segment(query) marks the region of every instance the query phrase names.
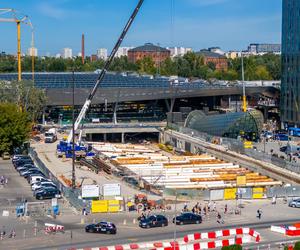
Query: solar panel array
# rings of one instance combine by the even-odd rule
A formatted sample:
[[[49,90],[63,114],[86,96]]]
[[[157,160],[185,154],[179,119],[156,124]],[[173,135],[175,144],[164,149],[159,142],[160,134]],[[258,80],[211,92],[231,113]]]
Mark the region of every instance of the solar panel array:
[[[168,78],[153,78],[141,76],[137,76],[117,74],[108,73],[105,76],[103,81],[100,86],[104,88],[108,87],[113,88],[167,88],[172,84]],[[73,84],[73,77],[72,73],[35,73],[35,85],[39,88],[71,88]],[[75,88],[92,88],[97,80],[98,74],[94,73],[75,73],[74,77],[75,79]],[[179,82],[172,85],[187,87],[202,87],[207,84],[201,82],[193,83]],[[0,74],[0,80],[7,80],[5,81],[17,80],[17,73],[8,73],[6,74]],[[32,75],[28,73],[25,73],[21,75],[23,80],[32,80]]]

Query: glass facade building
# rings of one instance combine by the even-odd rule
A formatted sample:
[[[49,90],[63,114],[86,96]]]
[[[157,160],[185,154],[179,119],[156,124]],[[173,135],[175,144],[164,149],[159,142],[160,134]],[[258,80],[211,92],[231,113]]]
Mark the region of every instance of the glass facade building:
[[[215,136],[234,138],[237,138],[238,136],[242,136],[250,140],[257,140],[262,130],[263,124],[263,116],[261,112],[256,110],[253,110],[249,112],[239,112],[222,114],[212,115],[207,115],[203,112],[199,110],[195,110],[190,113],[187,118],[185,123],[185,127],[186,127]]]
[[[300,114],[299,110],[300,102],[300,0],[283,0],[282,30],[282,66],[281,89],[281,118],[282,122],[289,125],[293,125],[300,126]]]

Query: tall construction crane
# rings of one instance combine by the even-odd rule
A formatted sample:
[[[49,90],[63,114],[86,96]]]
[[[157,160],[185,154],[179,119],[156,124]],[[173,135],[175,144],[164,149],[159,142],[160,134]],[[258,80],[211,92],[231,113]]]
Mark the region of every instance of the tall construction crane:
[[[29,25],[31,29],[31,45],[33,49],[34,43],[34,33],[33,26],[28,16],[26,15],[21,14],[15,10],[13,9],[1,9],[0,7],[0,16],[2,16],[6,14],[9,14],[13,17],[9,18],[4,18],[0,17],[0,22],[9,22],[16,23],[17,27],[17,51],[18,71],[18,81],[21,81],[22,77],[21,58],[21,23],[24,24]],[[34,82],[34,56],[32,52],[32,76]]]
[[[145,0],[139,0],[138,4],[137,5],[126,24],[120,36],[115,45],[102,70],[98,77],[96,82],[94,86],[84,104],[74,124],[74,130],[75,132],[78,128],[82,120],[85,116],[89,108],[93,98],[97,90],[97,89],[104,78],[105,75],[114,57],[124,38],[127,33],[137,14],[144,1]],[[69,135],[67,139],[67,143],[70,144],[73,138],[73,131],[71,130]]]

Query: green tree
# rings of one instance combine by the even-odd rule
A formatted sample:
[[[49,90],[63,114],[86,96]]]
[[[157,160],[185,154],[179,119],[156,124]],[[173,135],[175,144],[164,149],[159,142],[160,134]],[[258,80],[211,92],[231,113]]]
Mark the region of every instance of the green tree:
[[[27,112],[22,112],[19,110],[17,105],[9,103],[0,103],[0,154],[7,151],[12,153],[13,148],[21,146],[25,142],[28,137],[30,130],[30,121]]]
[[[271,80],[271,78],[270,74],[267,69],[266,66],[260,65],[261,66],[257,66],[255,72],[255,76],[254,78],[258,80]]]
[[[151,57],[145,57],[142,59],[137,61],[137,64],[139,68],[139,72],[141,73],[154,74],[156,73],[156,69],[155,64]]]
[[[47,71],[54,72],[61,72],[66,71],[67,68],[66,61],[64,61],[64,60],[60,58],[56,59],[56,58],[51,60],[48,66]]]
[[[177,66],[176,62],[172,60],[169,58],[165,60],[161,65],[161,75],[169,76],[172,75],[176,75],[177,73]]]
[[[27,112],[28,116],[32,121],[36,121],[39,117],[46,102],[46,96],[44,90],[34,87],[33,81],[23,81],[19,82],[13,81],[9,83],[5,82],[0,82],[0,90],[1,88],[0,97],[0,103],[12,103],[21,107],[25,111]]]
[[[240,245],[234,244],[236,245],[224,246],[220,249],[225,250],[242,250],[242,246]]]

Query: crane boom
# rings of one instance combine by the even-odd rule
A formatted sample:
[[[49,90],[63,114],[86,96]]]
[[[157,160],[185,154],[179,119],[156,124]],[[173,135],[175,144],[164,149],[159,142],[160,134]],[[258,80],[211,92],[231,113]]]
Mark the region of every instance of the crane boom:
[[[139,1],[131,16],[130,17],[125,26],[110,55],[105,63],[104,67],[99,75],[95,84],[84,104],[74,124],[74,130],[75,132],[78,128],[82,120],[85,116],[88,110],[92,100],[96,92],[99,85],[102,81],[113,59],[123,40],[127,33],[137,14],[140,8],[144,1],[145,0],[139,0]],[[73,136],[73,131],[71,130],[67,139],[67,143],[70,143],[74,135]]]

